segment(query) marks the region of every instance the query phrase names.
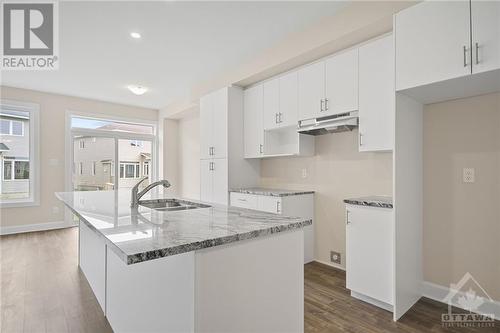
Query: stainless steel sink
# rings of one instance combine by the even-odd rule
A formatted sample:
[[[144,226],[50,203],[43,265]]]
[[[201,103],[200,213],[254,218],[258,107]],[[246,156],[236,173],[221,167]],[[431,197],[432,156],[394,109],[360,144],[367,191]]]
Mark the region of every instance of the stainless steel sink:
[[[211,206],[184,200],[174,199],[158,199],[154,200],[147,200],[139,201],[139,205],[153,209],[161,211],[171,211],[188,210],[202,208],[207,208],[211,207]]]

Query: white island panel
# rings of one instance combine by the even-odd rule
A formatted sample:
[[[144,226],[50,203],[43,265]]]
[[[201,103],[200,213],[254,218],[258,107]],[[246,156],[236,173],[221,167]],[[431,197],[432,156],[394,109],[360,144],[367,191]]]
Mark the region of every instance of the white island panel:
[[[128,332],[194,332],[194,251],[127,266],[113,251],[107,249],[107,318],[115,333]]]
[[[304,235],[302,230],[298,230],[276,234],[266,237],[244,241],[202,250],[196,252],[196,286],[195,290],[196,316],[195,332],[304,332],[304,283],[303,248]]]

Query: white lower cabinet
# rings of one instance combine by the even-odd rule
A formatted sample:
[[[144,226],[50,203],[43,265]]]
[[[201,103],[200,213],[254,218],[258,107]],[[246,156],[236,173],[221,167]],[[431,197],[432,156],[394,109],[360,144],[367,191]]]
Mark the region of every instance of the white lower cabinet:
[[[236,192],[230,192],[230,205],[236,207],[251,209],[261,211],[277,214],[281,214],[291,216],[303,217],[312,219],[314,223],[314,199],[313,194],[307,194],[284,196],[280,197],[276,196],[251,194]],[[314,260],[314,224],[313,225],[304,228],[304,262],[307,263]]]
[[[347,205],[346,210],[346,287],[351,290],[351,295],[392,311],[393,299],[393,290],[394,242],[393,209],[352,205]]]
[[[203,201],[217,203],[227,205],[228,199],[228,190],[227,192],[228,184],[228,163],[227,159],[210,159],[208,160],[201,160],[200,165],[201,172],[200,183],[200,199]]]

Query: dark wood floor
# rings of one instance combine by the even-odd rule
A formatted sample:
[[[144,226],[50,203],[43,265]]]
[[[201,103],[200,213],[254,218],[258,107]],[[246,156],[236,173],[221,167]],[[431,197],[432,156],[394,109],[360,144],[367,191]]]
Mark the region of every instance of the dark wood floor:
[[[1,331],[6,333],[15,332],[112,332],[85,278],[79,270],[77,264],[77,228],[4,236],[0,237],[0,269],[1,287],[0,291]],[[312,263],[305,266],[305,332],[311,333],[338,332],[500,332],[500,323],[493,329],[482,328],[475,331],[465,328],[451,330],[442,328],[440,320],[441,313],[446,312],[446,305],[422,298],[397,324],[393,322],[391,313],[350,297],[345,285],[345,273],[317,263]]]

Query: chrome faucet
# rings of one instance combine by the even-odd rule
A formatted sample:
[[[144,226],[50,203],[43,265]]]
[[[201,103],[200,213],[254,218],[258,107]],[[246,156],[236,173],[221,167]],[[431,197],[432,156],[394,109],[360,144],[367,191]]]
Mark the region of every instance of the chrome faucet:
[[[162,184],[164,188],[168,188],[172,185],[166,180],[162,180],[155,182],[152,183],[147,186],[141,191],[139,193],[139,185],[149,177],[146,177],[141,180],[132,188],[131,197],[131,208],[138,208],[140,198],[153,188]]]

